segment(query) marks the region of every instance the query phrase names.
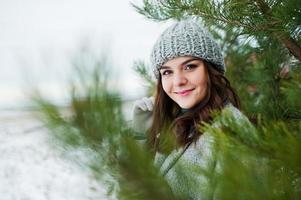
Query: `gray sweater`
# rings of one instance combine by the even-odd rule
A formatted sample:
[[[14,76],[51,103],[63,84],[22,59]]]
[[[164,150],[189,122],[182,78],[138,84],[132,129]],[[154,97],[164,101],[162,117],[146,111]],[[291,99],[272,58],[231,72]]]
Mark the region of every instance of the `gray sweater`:
[[[154,162],[156,166],[160,169],[160,171],[167,181],[175,194],[180,197],[188,197],[193,200],[216,199],[218,194],[217,187],[211,187],[213,183],[207,177],[218,171],[219,165],[214,158],[215,155],[212,154],[213,150],[213,144],[214,140],[213,136],[209,135],[208,133],[204,133],[198,140],[196,143],[193,143],[186,147],[179,148],[172,151],[170,154],[166,155],[160,153],[156,153]],[[231,105],[227,105],[225,108],[234,113],[234,115],[238,119],[246,117],[237,109]],[[208,188],[216,188],[212,191],[209,191]],[[211,126],[220,126],[216,123]]]

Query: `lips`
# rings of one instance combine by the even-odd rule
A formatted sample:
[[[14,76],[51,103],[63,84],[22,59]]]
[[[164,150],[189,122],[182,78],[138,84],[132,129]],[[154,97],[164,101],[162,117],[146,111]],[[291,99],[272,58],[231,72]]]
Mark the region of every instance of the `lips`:
[[[181,95],[181,96],[185,96],[191,93],[194,89],[193,87],[193,89],[183,90],[176,92],[174,93]]]

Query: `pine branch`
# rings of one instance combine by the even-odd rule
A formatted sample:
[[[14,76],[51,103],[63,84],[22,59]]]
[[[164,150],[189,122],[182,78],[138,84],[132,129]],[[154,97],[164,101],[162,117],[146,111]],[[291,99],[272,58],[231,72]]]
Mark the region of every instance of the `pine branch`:
[[[295,58],[299,60],[301,63],[301,47],[293,38],[289,37],[284,34],[278,32],[274,33],[274,34],[279,41],[288,49],[291,54],[295,56]]]
[[[138,75],[142,78],[147,85],[147,95],[151,95],[150,96],[154,94],[155,87],[156,83],[153,78],[151,74],[150,69],[149,71],[146,65],[143,61],[136,61],[134,64],[133,69],[137,74]]]
[[[158,21],[166,20],[172,18],[178,19],[183,18],[188,15],[193,15],[202,17],[203,19],[210,20],[214,22],[220,22],[225,24],[244,28],[243,32],[244,32],[250,35],[253,34],[264,33],[276,38],[287,50],[301,62],[301,47],[295,39],[285,32],[285,27],[287,22],[282,19],[272,17],[272,11],[268,4],[263,0],[257,0],[255,2],[240,2],[241,6],[249,6],[252,8],[242,16],[232,12],[240,11],[235,7],[238,1],[223,1],[219,3],[212,1],[204,1],[201,3],[198,1],[181,1],[173,0],[157,1],[144,0],[143,8],[133,4],[132,4],[139,13],[151,19]],[[261,14],[256,14],[254,9],[257,7]],[[235,9],[231,10],[231,5],[233,4]],[[230,10],[225,6],[229,5]]]
[[[289,51],[293,55],[301,62],[301,47],[293,38],[286,35],[281,32],[277,31],[272,31],[272,35],[274,35]],[[265,15],[267,19],[271,19],[269,12],[270,10],[269,6],[262,0],[255,0],[256,4],[263,15]]]
[[[70,154],[74,151],[82,153],[82,158],[70,157],[87,170],[92,172],[95,176],[95,180],[101,182],[111,196],[116,197],[121,200],[138,200],[142,199],[149,200],[158,199],[162,198],[168,200],[180,199],[173,194],[169,185],[159,172],[158,168],[153,165],[153,160],[149,150],[138,141],[134,139],[135,133],[126,122],[122,108],[123,105],[119,94],[114,91],[108,82],[114,66],[109,66],[107,62],[102,62],[103,57],[98,60],[89,60],[88,66],[81,63],[83,65],[77,65],[75,76],[72,77],[73,82],[72,89],[69,94],[70,103],[68,116],[64,116],[59,108],[47,100],[37,93],[33,95],[32,99],[37,106],[40,113],[39,119],[43,121],[58,143],[57,147],[63,147],[64,153]],[[82,151],[87,149],[87,153]]]

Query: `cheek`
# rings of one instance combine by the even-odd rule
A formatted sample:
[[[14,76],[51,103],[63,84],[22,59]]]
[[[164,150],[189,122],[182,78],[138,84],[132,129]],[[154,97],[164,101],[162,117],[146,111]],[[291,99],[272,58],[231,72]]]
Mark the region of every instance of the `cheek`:
[[[206,92],[208,89],[208,80],[207,76],[202,77],[200,80],[200,77],[199,77],[195,79],[194,80],[195,85],[197,85],[199,89],[199,92],[203,93],[207,93]]]
[[[200,72],[201,76],[194,76],[193,81],[194,82],[200,87],[203,89],[207,89],[208,82],[208,78],[207,74],[204,70]]]
[[[166,94],[167,93],[168,94],[170,90],[170,83],[169,85],[168,81],[164,80],[162,80],[162,87]]]
[[[203,80],[199,83],[199,87],[200,86],[202,90],[207,90],[208,89],[207,85],[208,87],[208,84],[207,80]]]

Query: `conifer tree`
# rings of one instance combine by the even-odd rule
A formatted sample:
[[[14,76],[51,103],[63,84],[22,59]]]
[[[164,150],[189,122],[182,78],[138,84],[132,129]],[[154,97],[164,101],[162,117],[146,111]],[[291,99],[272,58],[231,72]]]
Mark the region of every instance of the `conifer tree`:
[[[258,0],[252,1],[168,0],[157,1],[145,0],[141,6],[133,5],[141,14],[155,21],[162,21],[170,19],[176,20],[188,17],[200,17],[214,35],[221,45],[226,57],[227,74],[242,100],[244,114],[257,123],[251,123],[247,117],[242,117],[238,120],[233,114],[226,109],[219,113],[215,113],[213,122],[221,125],[217,127],[202,123],[200,128],[205,132],[213,136],[214,151],[212,157],[204,158],[215,164],[206,166],[198,174],[209,180],[207,185],[196,184],[196,177],[189,177],[189,185],[198,188],[200,199],[277,199],[281,200],[292,199],[299,199],[301,195],[301,121],[301,103],[299,99],[301,94],[300,58],[301,34],[301,6],[297,0],[283,1],[276,1]],[[152,157],[146,147],[137,141],[129,125],[124,119],[122,112],[122,100],[118,93],[113,93],[108,88],[106,68],[111,66],[98,60],[95,70],[90,73],[79,72],[80,82],[74,85],[70,93],[71,100],[69,109],[72,115],[64,116],[57,107],[37,94],[33,98],[39,107],[45,123],[56,138],[67,151],[82,149],[88,150],[86,165],[94,172],[95,178],[108,186],[108,194],[118,199],[188,199],[182,196],[175,195],[156,167],[152,163]],[[146,66],[139,61],[135,66],[137,72],[153,87],[154,82],[150,77]],[[194,166],[182,166],[182,170],[195,170]],[[213,170],[217,165],[219,170]]]
[[[301,3],[297,0],[289,0],[285,1],[279,0],[257,0],[253,1],[247,0],[242,1],[240,0],[215,1],[211,0],[164,0],[160,1],[150,0],[144,0],[141,6],[133,4],[137,11],[149,19],[157,21],[162,21],[170,19],[178,20],[188,17],[200,17],[219,42],[226,56],[225,60],[227,68],[227,75],[237,90],[242,100],[243,108],[248,115],[257,117],[257,116],[274,119],[292,120],[301,119],[300,110],[300,105],[301,101],[291,101],[300,95],[300,72],[301,50]]]
[[[223,194],[220,199],[261,199],[265,197],[269,199],[297,199],[300,194],[300,183],[297,177],[301,175],[296,168],[291,171],[286,158],[299,165],[300,161],[297,154],[301,153],[300,144],[301,131],[300,127],[301,121],[301,101],[297,99],[301,94],[301,81],[300,77],[301,67],[301,4],[296,0],[285,1],[269,0],[242,1],[234,0],[227,1],[197,0],[164,0],[160,1],[150,0],[144,0],[142,5],[133,4],[137,11],[149,19],[154,21],[179,20],[189,17],[201,18],[203,22],[220,44],[224,53],[227,70],[226,74],[241,98],[243,111],[257,127],[258,130],[249,132],[246,124],[236,124],[226,125],[226,121],[220,122],[232,130],[224,129],[217,135],[219,145],[227,148],[215,152],[222,155],[224,171],[217,176],[211,176],[210,180],[215,177],[217,182],[224,182],[226,187],[230,187],[228,191],[221,190]],[[241,162],[233,162],[233,157],[238,160],[249,160],[252,156],[269,169],[264,173],[250,168],[255,167],[257,162],[249,162],[250,166],[245,165]],[[247,141],[252,134],[258,137],[252,145]],[[239,141],[240,145],[235,143],[235,148],[229,148],[228,144],[232,143],[233,139]],[[255,184],[256,180],[251,176],[260,173],[261,181]],[[208,125],[206,131],[214,134],[215,130]],[[251,151],[238,151],[240,146]],[[285,149],[294,151],[296,153],[284,153]],[[272,158],[274,154],[283,155],[276,159]],[[290,139],[292,143],[299,144],[289,147]],[[242,174],[246,175],[245,180],[240,179]],[[241,198],[236,192],[244,192]],[[259,147],[265,142],[266,147]],[[233,180],[226,180],[229,176]],[[283,191],[278,193],[272,191]],[[223,115],[217,118],[222,119]],[[284,168],[289,171],[284,172]],[[279,143],[281,138],[283,142]]]

